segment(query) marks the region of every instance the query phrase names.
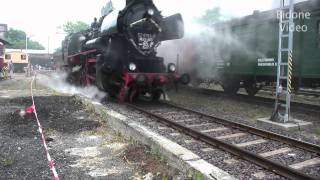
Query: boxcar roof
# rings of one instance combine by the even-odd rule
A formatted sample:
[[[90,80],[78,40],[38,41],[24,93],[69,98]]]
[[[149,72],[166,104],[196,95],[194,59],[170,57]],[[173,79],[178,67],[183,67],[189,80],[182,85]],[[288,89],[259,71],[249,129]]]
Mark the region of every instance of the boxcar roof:
[[[240,25],[249,24],[261,23],[265,21],[277,21],[277,10],[279,10],[279,8],[275,9],[261,12],[257,11],[256,11],[251,15],[246,16],[241,18],[238,18],[223,22],[220,22],[213,24],[213,28],[214,27],[218,29],[221,29],[232,26],[236,26]],[[304,2],[296,3],[295,6],[295,11],[298,12],[316,12],[320,10],[320,0],[309,0]]]

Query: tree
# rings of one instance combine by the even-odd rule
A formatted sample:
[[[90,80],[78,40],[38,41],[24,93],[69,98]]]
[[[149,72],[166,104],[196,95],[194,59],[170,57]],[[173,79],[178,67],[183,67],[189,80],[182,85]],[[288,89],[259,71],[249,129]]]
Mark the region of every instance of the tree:
[[[63,50],[61,49],[63,48],[59,47],[55,49],[54,48],[54,53],[59,53]]]
[[[64,31],[69,34],[74,33],[80,32],[85,30],[89,29],[89,25],[81,21],[78,21],[74,23],[69,21],[62,26],[63,31]]]
[[[220,8],[218,7],[216,7],[212,9],[208,9],[204,15],[197,20],[202,24],[209,25],[211,25],[221,20],[221,15]]]
[[[7,48],[18,49],[25,49],[26,43],[26,34],[24,31],[16,29],[10,28],[8,32],[5,34],[5,38],[10,42],[10,45],[7,46]],[[39,43],[39,42],[28,39],[28,49],[43,50],[45,49],[44,46]]]

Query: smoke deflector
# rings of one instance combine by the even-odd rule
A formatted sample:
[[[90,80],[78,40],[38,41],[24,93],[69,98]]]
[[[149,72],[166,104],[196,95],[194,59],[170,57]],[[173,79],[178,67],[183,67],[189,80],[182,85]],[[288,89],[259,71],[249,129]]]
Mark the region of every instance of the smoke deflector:
[[[183,38],[184,34],[184,25],[183,20],[181,14],[177,14],[164,18],[162,26],[162,31],[160,37],[160,41],[164,41],[168,40],[179,39]]]

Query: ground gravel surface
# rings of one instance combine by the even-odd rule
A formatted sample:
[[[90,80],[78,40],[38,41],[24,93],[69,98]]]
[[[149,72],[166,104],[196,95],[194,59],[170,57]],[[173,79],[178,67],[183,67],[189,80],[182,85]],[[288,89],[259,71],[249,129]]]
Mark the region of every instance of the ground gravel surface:
[[[42,125],[51,157],[54,161],[60,179],[76,180],[81,179],[162,179],[163,177],[169,179],[178,179],[184,176],[177,170],[169,166],[166,162],[157,155],[154,155],[150,148],[146,147],[125,139],[118,133],[112,130],[107,124],[107,119],[96,114],[93,108],[86,104],[82,104],[76,97],[45,89],[38,85],[38,89],[34,91],[35,95],[35,102],[39,119]],[[21,111],[32,104],[28,84],[29,86],[31,78],[25,78],[22,74],[11,80],[0,83],[0,180],[33,180],[52,179],[47,162],[44,148],[41,142],[40,135],[38,131],[38,127],[33,114],[20,115]]]

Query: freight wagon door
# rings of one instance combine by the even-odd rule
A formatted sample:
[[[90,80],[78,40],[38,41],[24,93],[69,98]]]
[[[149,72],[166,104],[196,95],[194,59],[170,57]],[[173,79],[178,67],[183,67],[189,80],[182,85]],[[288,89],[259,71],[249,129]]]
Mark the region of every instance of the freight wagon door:
[[[276,76],[277,71],[276,66],[277,68],[278,52],[279,30],[279,26],[278,22],[273,20],[269,20],[261,21],[261,23],[257,25],[257,42],[256,51],[257,57],[255,58],[256,66],[256,76]]]
[[[235,41],[232,54],[231,67],[232,65],[232,72],[236,75],[247,76],[251,76],[254,74],[256,65],[255,61],[256,57],[256,25],[254,24],[241,24],[243,25],[236,26],[235,25],[233,34],[234,32],[235,37],[234,41]]]
[[[303,45],[301,49],[301,74],[302,78],[320,78],[320,14],[318,11],[315,15],[315,11],[310,19],[305,19],[304,24],[308,27],[307,32],[303,32],[302,39],[302,43]]]

